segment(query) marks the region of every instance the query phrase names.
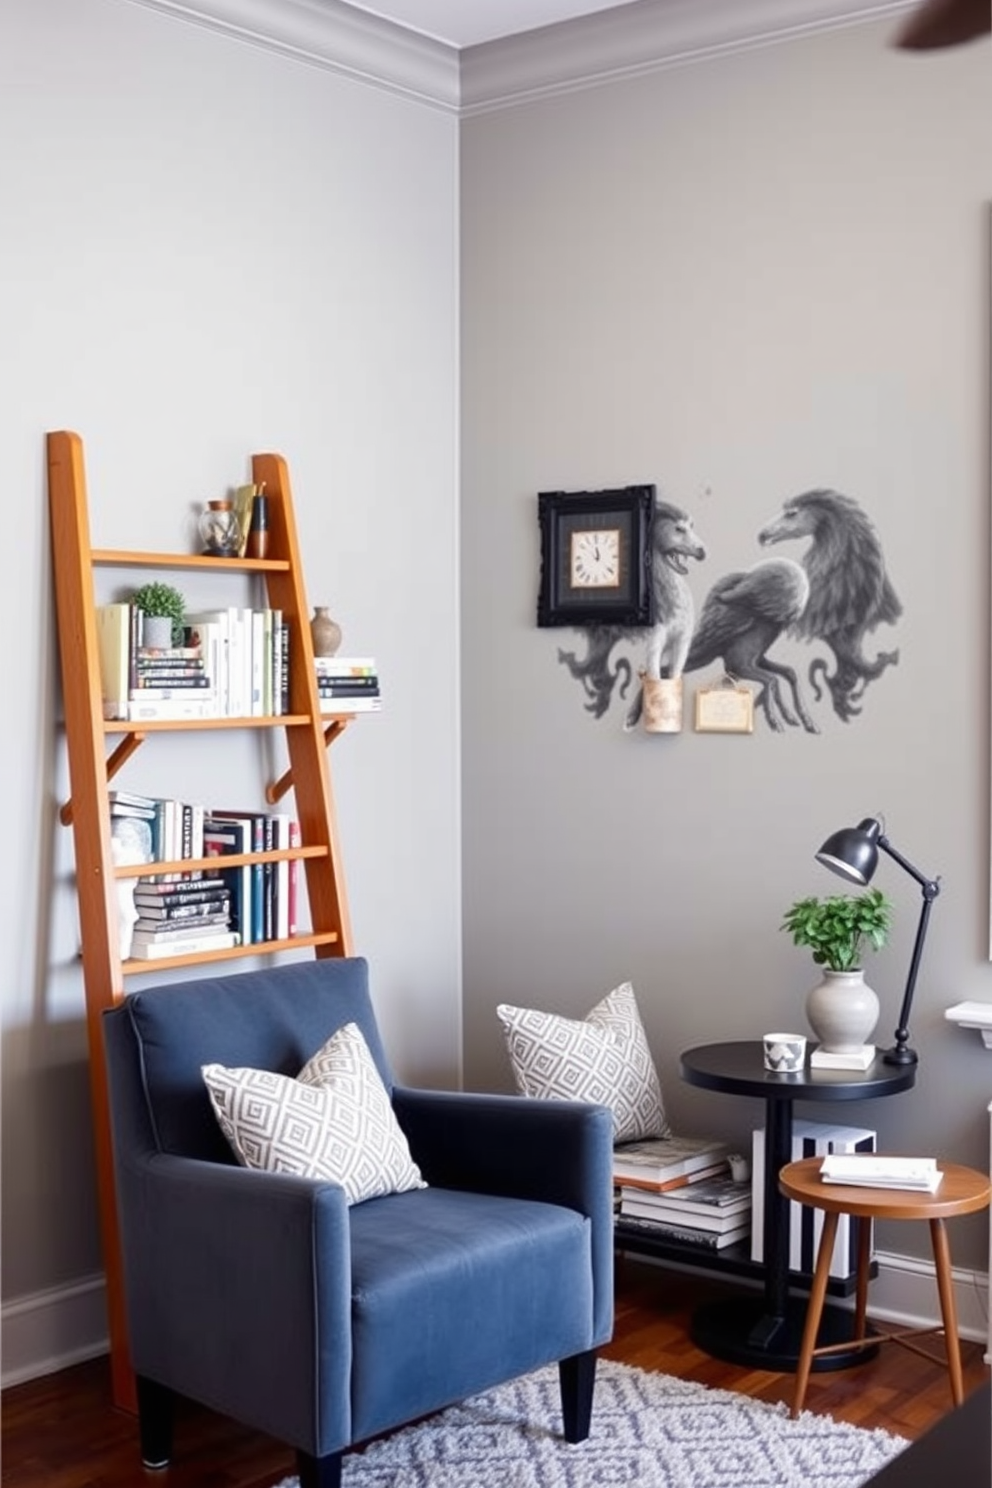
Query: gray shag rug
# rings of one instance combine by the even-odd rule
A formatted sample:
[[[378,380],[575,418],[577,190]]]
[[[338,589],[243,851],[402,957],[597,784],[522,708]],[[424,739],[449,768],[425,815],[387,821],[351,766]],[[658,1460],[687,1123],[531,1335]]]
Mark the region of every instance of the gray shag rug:
[[[790,1421],[787,1408],[606,1360],[599,1361],[590,1438],[573,1446],[562,1440],[557,1366],[551,1366],[478,1396],[345,1457],[343,1488],[622,1488],[857,1488],[910,1443],[881,1430],[865,1430],[808,1412]],[[298,1488],[298,1478],[289,1478],[277,1488]]]

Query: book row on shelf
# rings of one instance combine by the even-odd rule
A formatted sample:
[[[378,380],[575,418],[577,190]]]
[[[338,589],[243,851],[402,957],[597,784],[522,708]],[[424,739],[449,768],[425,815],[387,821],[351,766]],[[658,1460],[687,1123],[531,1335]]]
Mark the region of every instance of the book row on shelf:
[[[112,603],[95,607],[104,719],[139,721],[271,716],[288,713],[289,671],[289,630],[279,609],[232,607],[187,615],[181,638],[176,631],[172,647],[152,647],[143,643],[143,613],[130,603]]]
[[[297,931],[300,865],[296,858],[215,868],[144,875],[133,881],[121,880],[130,890],[135,914],[129,945],[122,939],[122,954],[148,960],[291,938]],[[290,814],[208,809],[199,804],[111,791],[111,834],[118,847],[116,861],[137,864],[255,854],[301,846],[300,824]]]
[[[614,1210],[620,1229],[642,1233],[670,1241],[720,1250],[745,1238],[750,1232],[752,1197],[751,1180],[737,1181],[730,1175],[727,1144],[707,1137],[691,1138],[672,1136],[619,1145],[614,1152]]]

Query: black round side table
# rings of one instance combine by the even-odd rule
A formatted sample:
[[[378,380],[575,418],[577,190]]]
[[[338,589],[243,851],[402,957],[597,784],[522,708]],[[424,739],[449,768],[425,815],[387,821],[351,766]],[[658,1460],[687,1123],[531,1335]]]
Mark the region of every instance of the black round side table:
[[[796,1100],[827,1102],[875,1099],[913,1088],[917,1066],[888,1066],[879,1055],[867,1071],[805,1069],[789,1075],[766,1071],[761,1040],[709,1044],[690,1049],[681,1054],[681,1076],[691,1085],[723,1093],[759,1097],[765,1101],[764,1230],[764,1286],[761,1296],[735,1298],[706,1304],[693,1315],[692,1336],[697,1345],[716,1358],[778,1371],[795,1371],[798,1365],[806,1307],[805,1299],[789,1298],[789,1201],[778,1189],[778,1171],[792,1160],[793,1105]],[[836,1345],[853,1338],[853,1318],[845,1311],[827,1306],[823,1310],[819,1342]],[[816,1370],[843,1368],[871,1356],[871,1349],[851,1349],[850,1353],[840,1350],[815,1361]]]

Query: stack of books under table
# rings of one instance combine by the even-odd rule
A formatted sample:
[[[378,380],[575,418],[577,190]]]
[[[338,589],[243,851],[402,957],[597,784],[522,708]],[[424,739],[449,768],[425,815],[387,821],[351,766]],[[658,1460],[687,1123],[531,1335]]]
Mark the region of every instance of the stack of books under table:
[[[614,1178],[617,1220],[624,1228],[641,1230],[662,1239],[719,1250],[746,1237],[751,1229],[751,1181],[735,1182],[728,1169],[726,1144],[707,1138],[672,1137],[620,1145],[614,1149]]]

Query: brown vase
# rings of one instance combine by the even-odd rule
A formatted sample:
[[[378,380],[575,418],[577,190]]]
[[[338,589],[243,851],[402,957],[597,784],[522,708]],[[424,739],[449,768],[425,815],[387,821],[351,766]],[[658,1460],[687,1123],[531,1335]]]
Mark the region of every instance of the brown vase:
[[[327,606],[316,606],[310,624],[314,654],[319,657],[330,657],[335,655],[341,643],[342,633],[339,625],[332,619]]]

